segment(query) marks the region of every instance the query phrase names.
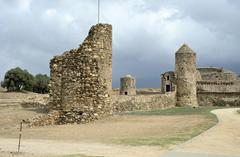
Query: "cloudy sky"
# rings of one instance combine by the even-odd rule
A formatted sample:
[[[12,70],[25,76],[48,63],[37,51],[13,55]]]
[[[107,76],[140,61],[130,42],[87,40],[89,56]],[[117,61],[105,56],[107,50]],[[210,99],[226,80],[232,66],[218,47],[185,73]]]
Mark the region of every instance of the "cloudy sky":
[[[187,43],[193,50],[197,52],[199,66],[211,66],[224,67],[240,74],[240,0],[133,0],[101,0],[101,23],[109,23],[113,25],[113,84],[116,88],[119,84],[119,78],[124,75],[129,74],[136,76],[138,87],[156,87],[160,86],[160,73],[174,69],[174,55],[177,50],[183,43]],[[49,60],[55,55],[59,55],[65,51],[73,48],[77,48],[86,36],[90,27],[97,23],[97,0],[0,0],[0,79],[2,80],[6,71],[17,66],[29,70],[32,74],[41,73],[45,73],[49,74]]]

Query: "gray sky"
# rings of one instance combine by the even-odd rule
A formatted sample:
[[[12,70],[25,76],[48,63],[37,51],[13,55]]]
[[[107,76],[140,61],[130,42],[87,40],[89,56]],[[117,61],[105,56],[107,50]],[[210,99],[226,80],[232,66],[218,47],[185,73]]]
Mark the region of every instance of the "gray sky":
[[[109,23],[113,25],[113,83],[115,87],[119,85],[119,78],[124,75],[131,74],[137,78],[138,87],[160,87],[160,73],[174,69],[174,55],[178,48],[185,42],[197,53],[199,66],[213,66],[224,67],[233,71],[240,73],[240,7],[240,0],[203,0],[199,1],[193,0],[102,0],[102,10],[101,23]],[[73,48],[77,48],[86,36],[90,27],[97,23],[97,0],[0,0],[0,79],[2,80],[6,71],[17,66],[21,67],[28,70],[33,74],[40,73],[49,73],[49,60],[55,55],[60,55],[65,51]]]

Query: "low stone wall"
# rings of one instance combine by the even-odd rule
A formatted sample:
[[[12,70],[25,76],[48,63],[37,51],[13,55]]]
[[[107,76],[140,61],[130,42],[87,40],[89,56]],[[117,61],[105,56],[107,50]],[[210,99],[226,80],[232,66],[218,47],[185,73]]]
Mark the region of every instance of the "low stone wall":
[[[198,93],[198,101],[199,105],[204,106],[240,106],[240,92],[238,93],[229,92],[215,93],[206,92],[204,93]]]
[[[156,109],[160,109],[174,107],[176,104],[175,93],[168,93],[170,94],[165,94],[147,95],[142,95],[130,96],[118,95],[114,95],[112,96],[112,100],[113,112],[117,113],[129,111],[146,110]]]
[[[240,92],[240,82],[238,81],[198,81],[197,84],[197,91],[201,93],[202,92],[206,92],[217,93],[215,92],[222,93],[226,92],[231,93],[236,92]]]

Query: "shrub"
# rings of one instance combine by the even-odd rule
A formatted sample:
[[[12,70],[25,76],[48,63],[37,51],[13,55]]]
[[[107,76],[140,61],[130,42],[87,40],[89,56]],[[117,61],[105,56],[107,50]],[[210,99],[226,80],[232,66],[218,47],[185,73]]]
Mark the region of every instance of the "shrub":
[[[44,94],[44,93],[48,93],[49,91],[49,82],[50,78],[46,75],[41,74],[37,74],[35,77],[35,81],[34,85],[33,92]]]
[[[7,88],[8,91],[19,91],[24,90],[31,91],[33,90],[34,80],[34,76],[31,74],[26,70],[22,70],[21,68],[17,67],[18,68],[10,69],[10,70],[6,72],[4,79],[3,86]]]

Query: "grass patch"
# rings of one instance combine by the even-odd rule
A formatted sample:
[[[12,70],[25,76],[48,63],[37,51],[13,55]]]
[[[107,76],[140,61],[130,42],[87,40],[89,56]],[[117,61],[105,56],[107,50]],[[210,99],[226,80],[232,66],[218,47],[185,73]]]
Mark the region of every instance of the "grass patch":
[[[236,111],[240,114],[240,110]]]
[[[136,146],[140,146],[144,145],[151,146],[160,146],[166,148],[172,145],[176,145],[182,143],[191,139],[197,136],[205,131],[209,129],[218,123],[218,119],[217,119],[216,115],[212,114],[211,111],[216,109],[220,109],[220,107],[201,107],[197,108],[187,107],[178,107],[176,108],[167,109],[161,110],[157,110],[145,111],[133,112],[125,113],[125,115],[129,115],[150,116],[169,116],[190,115],[199,115],[204,117],[202,118],[206,118],[206,122],[202,123],[199,124],[194,127],[187,127],[182,130],[176,132],[176,133],[163,136],[159,137],[158,136],[152,137],[128,138],[124,139],[122,139],[117,141],[118,144],[122,144]]]
[[[151,115],[160,115],[158,116],[165,115],[173,116],[176,115],[210,115],[212,110],[219,109],[221,108],[219,107],[200,107],[196,108],[188,107],[174,107],[176,108],[163,109],[159,109],[147,111],[143,111],[129,112],[124,114],[127,115],[144,115],[142,116]]]

